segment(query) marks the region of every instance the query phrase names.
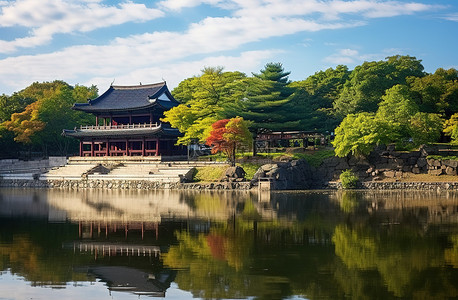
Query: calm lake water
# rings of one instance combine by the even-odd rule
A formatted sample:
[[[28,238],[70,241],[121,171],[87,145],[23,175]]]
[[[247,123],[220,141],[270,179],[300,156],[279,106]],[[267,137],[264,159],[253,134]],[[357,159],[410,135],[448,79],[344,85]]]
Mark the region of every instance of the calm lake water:
[[[35,189],[0,189],[0,299],[143,299],[162,296],[168,299],[384,299],[443,299],[458,298],[458,194],[454,192],[341,192],[327,191],[258,193],[242,192],[198,192],[159,191],[153,192],[127,191],[70,191]]]

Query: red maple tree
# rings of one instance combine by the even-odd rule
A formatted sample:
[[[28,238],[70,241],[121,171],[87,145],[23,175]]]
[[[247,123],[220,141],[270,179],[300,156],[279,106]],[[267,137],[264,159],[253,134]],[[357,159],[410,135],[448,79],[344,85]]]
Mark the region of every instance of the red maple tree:
[[[249,123],[240,117],[236,117],[237,118],[219,120],[212,124],[212,128],[206,140],[206,144],[212,147],[212,153],[223,152],[228,158],[233,167],[235,164],[235,155],[237,148],[243,145],[249,146],[252,141],[252,135],[248,129]]]

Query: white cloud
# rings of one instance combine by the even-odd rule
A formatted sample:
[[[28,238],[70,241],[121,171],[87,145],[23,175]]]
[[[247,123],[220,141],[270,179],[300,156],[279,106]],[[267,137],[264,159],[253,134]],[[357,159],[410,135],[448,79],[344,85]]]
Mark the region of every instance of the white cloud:
[[[20,38],[10,41],[0,40],[0,52],[5,53],[10,53],[20,48],[34,47],[51,41],[54,34],[61,33],[88,32],[99,28],[108,27],[121,24],[128,22],[142,22],[163,16],[163,12],[157,9],[148,8],[143,4],[139,4],[128,1],[122,3],[117,6],[108,6],[100,4],[96,1],[87,0],[79,1],[49,0],[17,0],[5,6],[1,7],[0,20],[1,27],[10,27],[17,26],[31,28],[30,36]]]
[[[109,84],[115,77],[118,83],[124,80],[134,83],[156,76],[152,81],[170,77],[182,79],[190,76],[202,68],[204,63],[216,63],[227,67],[238,66],[234,60],[239,59],[244,62],[238,70],[247,70],[243,66],[257,65],[262,58],[268,57],[272,52],[245,52],[241,54],[226,54],[250,43],[296,33],[346,28],[365,25],[365,17],[385,16],[402,13],[406,14],[434,7],[396,1],[355,0],[351,1],[283,0],[169,0],[160,2],[159,7],[174,10],[205,4],[231,8],[232,15],[224,17],[207,17],[196,23],[191,24],[184,32],[159,31],[116,38],[106,45],[82,45],[65,48],[51,53],[12,57],[0,60],[0,82],[2,86],[17,90],[26,86],[32,82],[59,79],[72,83],[97,84]],[[159,9],[146,8],[144,4],[138,4],[128,1],[116,6],[108,6],[97,0],[66,1],[62,0],[17,0],[8,5],[1,7],[0,22],[1,26],[24,26],[32,29],[31,35],[11,41],[0,40],[0,52],[14,51],[19,47],[31,47],[51,41],[54,34],[63,33],[83,32],[132,21],[140,22],[163,16]],[[359,54],[357,50],[348,48],[340,51],[326,58],[326,62],[350,64],[370,56]],[[352,14],[360,16],[348,21],[341,20],[342,14]],[[201,55],[210,56],[206,60],[198,59],[193,62],[185,62]],[[248,55],[258,53],[260,58]],[[246,72],[256,71],[251,68]]]
[[[372,0],[354,0],[350,1],[336,0],[329,0],[325,1],[315,0],[214,0],[166,0],[160,2],[160,6],[169,9],[176,10],[180,10],[184,8],[195,7],[204,4],[208,4],[220,7],[229,8],[233,8],[235,16],[259,16],[268,17],[291,16],[311,16],[315,14],[319,14],[325,19],[339,19],[341,15],[348,14],[360,15],[369,18],[389,17],[427,11],[444,7],[439,5],[431,5],[413,2],[407,3],[400,1]]]
[[[358,50],[354,49],[344,48],[346,49],[340,49],[335,53],[326,57],[323,61],[336,65],[343,64],[351,66],[363,63],[365,61],[382,60],[389,56],[396,55],[402,55],[404,51],[401,49],[396,48],[384,49],[379,53],[365,54],[361,54]]]
[[[51,81],[57,79],[61,79],[72,84],[78,83],[88,85],[96,84],[103,92],[115,78],[118,84],[136,84],[140,81],[147,82],[157,82],[165,78],[172,88],[185,78],[198,74],[204,66],[224,66],[228,70],[237,70],[248,73],[261,67],[265,60],[273,56],[278,50],[251,51],[243,52],[239,55],[231,56],[210,56],[204,59],[187,62],[180,59],[178,53],[170,58],[164,52],[157,55],[143,51],[129,53],[130,49],[120,46],[116,47],[110,46],[80,46],[68,48],[63,51],[35,56],[25,56],[8,58],[0,61],[0,80],[3,86],[8,86],[15,91],[22,89],[35,81]],[[80,78],[85,78],[83,82]]]
[[[458,22],[458,13],[453,13],[449,14],[442,18],[446,20]]]
[[[159,7],[165,8],[166,9],[178,11],[184,8],[186,8],[195,7],[203,4],[207,4],[211,5],[216,6],[219,4],[224,2],[224,0],[165,0],[167,1],[163,1],[159,2]]]
[[[94,77],[81,84],[88,85],[96,84],[102,92],[107,89],[115,78],[115,84],[124,85],[138,84],[140,80],[148,80],[141,83],[152,83],[166,80],[169,88],[173,88],[179,84],[183,79],[191,77],[195,75],[199,75],[201,70],[206,66],[223,66],[225,71],[238,71],[243,72],[249,75],[252,71],[256,71],[262,68],[266,61],[274,56],[280,50],[264,50],[260,51],[251,51],[243,52],[239,55],[233,56],[212,56],[199,60],[186,62],[170,63],[166,65],[152,65],[132,70],[128,73],[124,74],[119,74],[115,77]]]

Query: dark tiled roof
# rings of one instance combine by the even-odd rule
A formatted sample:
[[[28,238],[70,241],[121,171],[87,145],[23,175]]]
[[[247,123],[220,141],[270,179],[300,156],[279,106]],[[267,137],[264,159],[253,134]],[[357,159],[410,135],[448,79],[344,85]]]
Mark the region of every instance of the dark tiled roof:
[[[89,138],[132,138],[137,137],[160,136],[169,136],[176,137],[181,136],[180,132],[177,129],[166,126],[159,126],[154,128],[147,128],[125,129],[96,130],[92,130],[88,129],[82,130],[78,129],[72,130],[63,129],[62,135],[76,138],[80,139]]]
[[[167,110],[179,104],[170,93],[165,82],[147,85],[127,86],[112,86],[104,93],[95,99],[87,101],[89,103],[75,103],[72,109],[88,112],[103,112],[116,111],[135,110],[154,106],[158,105]],[[171,101],[157,99],[164,93]]]

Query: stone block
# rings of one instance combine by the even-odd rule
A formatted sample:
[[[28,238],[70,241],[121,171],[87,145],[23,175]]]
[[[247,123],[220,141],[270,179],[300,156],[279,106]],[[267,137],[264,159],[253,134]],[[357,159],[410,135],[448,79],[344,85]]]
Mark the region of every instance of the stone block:
[[[270,171],[272,169],[277,167],[277,165],[273,164],[264,164],[266,165],[262,165],[261,167],[263,171]]]
[[[331,157],[329,158],[324,160],[323,165],[331,167],[337,167],[335,166],[339,165],[340,161],[344,159],[337,157]]]
[[[436,169],[434,170],[430,170],[429,169],[428,174],[436,176],[439,176],[443,174],[444,170],[440,169]]]
[[[421,158],[418,158],[417,162],[416,162],[419,168],[422,168],[427,165],[427,160],[425,158],[419,157]]]
[[[457,171],[456,168],[454,168],[449,166],[447,167],[446,168],[445,172],[447,175],[451,175],[455,176],[457,175]]]
[[[412,167],[410,166],[403,166],[402,169],[403,172],[411,172],[412,171]]]
[[[444,163],[443,164],[450,167],[455,168],[457,168],[458,166],[458,161],[456,160],[446,160],[442,162]]]
[[[342,161],[336,166],[336,170],[345,170],[350,168],[348,163],[346,161]]]
[[[383,173],[385,177],[392,178],[394,178],[396,176],[396,172],[394,171],[384,171],[384,173]]]
[[[408,164],[412,166],[416,164],[418,159],[415,157],[410,157],[408,160]]]

